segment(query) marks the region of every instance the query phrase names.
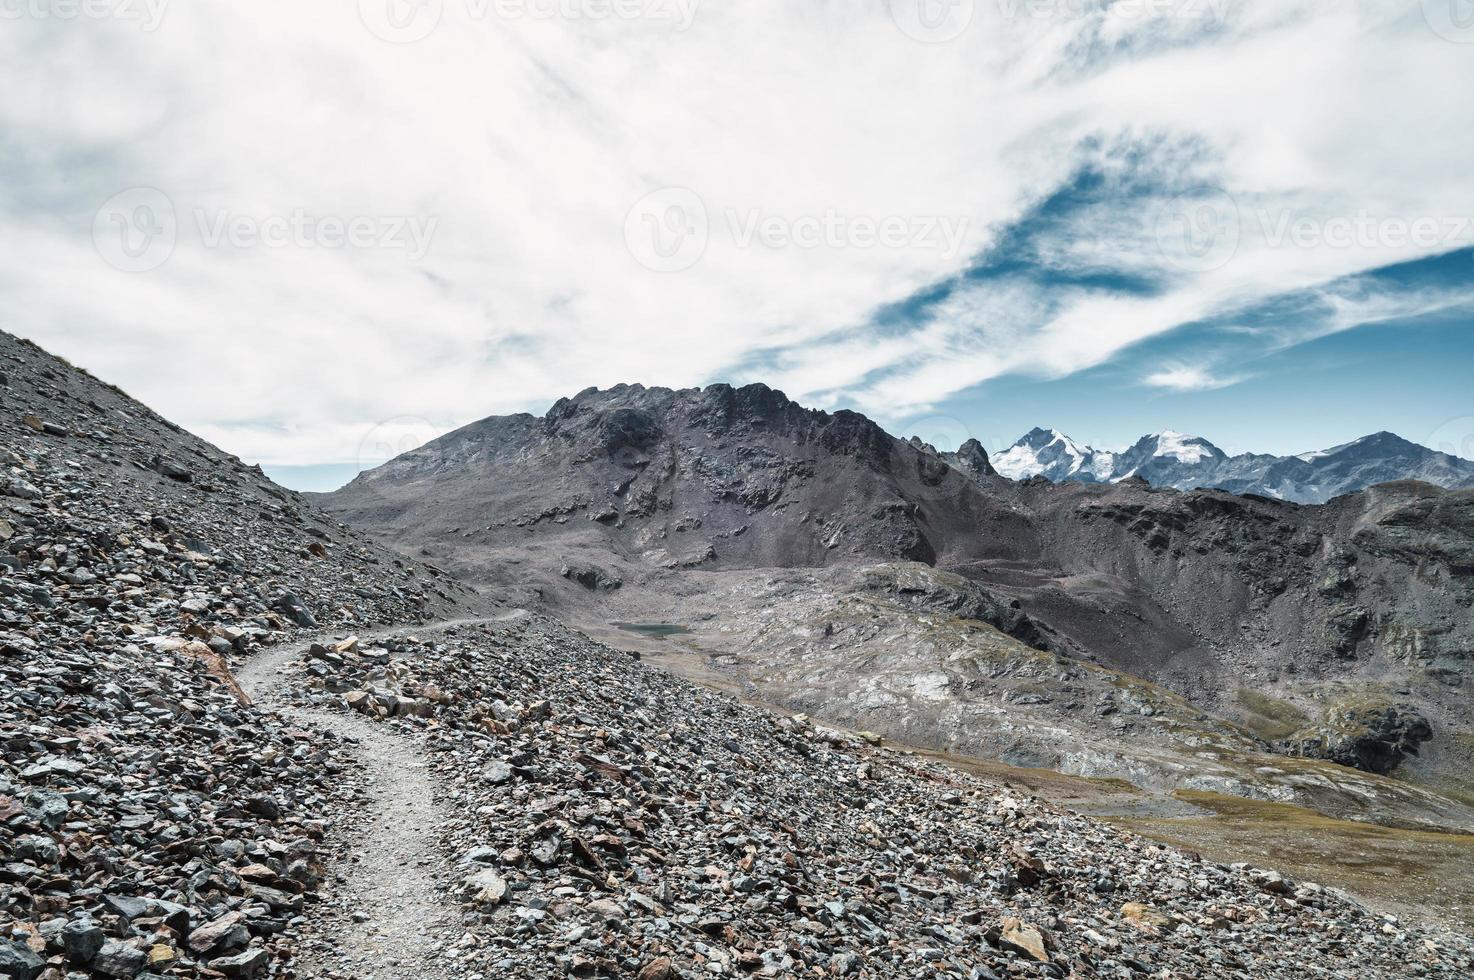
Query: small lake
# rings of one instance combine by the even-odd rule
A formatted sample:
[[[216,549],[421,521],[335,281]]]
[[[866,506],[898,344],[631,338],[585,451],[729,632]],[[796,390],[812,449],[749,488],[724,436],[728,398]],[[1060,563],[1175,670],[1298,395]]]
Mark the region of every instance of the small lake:
[[[657,638],[661,638],[690,633],[690,631],[686,626],[678,624],[647,624],[616,622],[611,624],[621,630]]]

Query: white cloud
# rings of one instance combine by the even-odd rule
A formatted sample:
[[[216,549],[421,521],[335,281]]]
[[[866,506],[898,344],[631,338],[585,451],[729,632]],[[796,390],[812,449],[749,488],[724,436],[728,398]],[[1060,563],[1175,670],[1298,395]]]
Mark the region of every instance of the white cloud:
[[[1214,390],[1235,384],[1243,380],[1243,376],[1218,376],[1205,366],[1182,364],[1173,364],[1162,368],[1146,376],[1143,380],[1144,385],[1182,392]]]
[[[474,16],[486,4],[447,0],[439,28],[417,44],[389,45],[366,30],[352,3],[169,3],[155,31],[109,20],[8,20],[0,40],[0,126],[7,178],[0,192],[7,325],[82,363],[232,451],[273,463],[352,461],[386,419],[433,432],[494,412],[541,408],[560,395],[626,380],[685,386],[727,376],[762,352],[788,394],[895,417],[1012,370],[1067,375],[1197,316],[1437,250],[1412,246],[1272,247],[1256,219],[1243,223],[1237,255],[1218,269],[1182,269],[1162,253],[1154,213],[1093,209],[1052,230],[1043,248],[1066,267],[1100,266],[1171,278],[1168,292],[1151,298],[982,284],[954,296],[917,335],[880,337],[862,330],[875,310],[953,276],[1072,172],[1084,141],[1156,149],[1147,163],[1220,181],[1251,214],[1288,208],[1323,219],[1364,209],[1391,216],[1474,214],[1469,119],[1474,73],[1467,48],[1440,39],[1400,4],[1229,4],[1225,21],[1005,16],[1013,5],[982,3],[964,34],[948,44],[918,44],[895,26],[884,3],[703,2],[684,32],[663,21]],[[207,248],[195,212],[282,216],[302,207],[317,217],[438,218],[426,258],[371,248]],[[787,221],[832,215],[847,222],[930,216],[968,223],[968,248],[955,256],[930,248],[740,246],[723,215],[754,210]],[[121,273],[101,261],[90,236],[96,207],[131,186],[157,187],[173,201],[180,237],[169,260],[153,272]],[[711,223],[702,259],[682,273],[649,271],[626,248],[626,213],[643,195],[665,185],[695,190]]]

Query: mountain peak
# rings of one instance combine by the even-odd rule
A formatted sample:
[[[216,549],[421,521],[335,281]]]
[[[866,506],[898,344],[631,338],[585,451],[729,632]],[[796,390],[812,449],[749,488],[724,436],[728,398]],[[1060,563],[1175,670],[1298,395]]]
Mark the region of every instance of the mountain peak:
[[[1394,433],[1383,430],[1325,450],[1301,454],[1295,458],[1308,463],[1335,457],[1383,455],[1393,455],[1401,457],[1424,457],[1434,455],[1434,451],[1404,438]]]
[[[1154,457],[1168,457],[1190,465],[1195,465],[1207,460],[1227,457],[1220,449],[1204,438],[1186,434],[1170,429],[1166,429],[1147,437],[1137,444],[1141,447],[1152,445]]]
[[[1100,452],[1088,446],[1082,446],[1057,429],[1036,427],[993,460],[993,466],[998,473],[1016,480],[1042,475],[1052,480],[1077,479],[1098,482],[1102,469],[1109,471],[1114,454]]]

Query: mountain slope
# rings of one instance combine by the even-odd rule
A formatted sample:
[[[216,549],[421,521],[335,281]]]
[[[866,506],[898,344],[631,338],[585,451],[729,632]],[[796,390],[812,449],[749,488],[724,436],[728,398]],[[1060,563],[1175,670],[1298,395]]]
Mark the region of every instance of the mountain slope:
[[[1207,440],[1168,431],[1144,437],[1126,451],[1114,453],[1083,446],[1055,430],[1034,429],[994,460],[998,473],[1019,481],[1040,475],[1055,482],[1109,483],[1140,476],[1152,485],[1185,490],[1209,486],[1241,494],[1256,494],[1299,503],[1320,503],[1382,483],[1416,480],[1451,489],[1474,487],[1474,462],[1434,451],[1384,431],[1329,450],[1285,457],[1257,454],[1228,455]]]
[[[1150,752],[1189,753],[1206,738],[1236,750],[1327,759],[1374,773],[1402,770],[1437,790],[1469,791],[1466,740],[1474,721],[1459,686],[1472,677],[1465,651],[1474,647],[1473,495],[1410,482],[1388,485],[1316,509],[1210,491],[1155,491],[1142,479],[1111,484],[1014,482],[971,464],[889,436],[861,416],[810,412],[763,386],[680,391],[623,386],[558,402],[544,419],[522,416],[478,422],[367,473],[322,502],[331,512],[396,544],[595,630],[616,621],[688,626],[712,659],[681,668],[720,675],[758,698],[807,708],[933,744],[1159,784],[1187,779],[1193,766],[1162,765]],[[1184,708],[1142,715],[1122,732],[1123,758],[1072,755],[1068,747],[1099,727],[1110,672],[1187,700]],[[1202,441],[1165,433],[1133,446],[1130,466],[1155,473],[1223,458]],[[910,586],[875,590],[870,568],[909,561],[961,574],[978,595],[922,609],[917,596],[957,594],[955,587],[922,572]],[[931,704],[868,683],[880,675],[937,696]],[[1303,791],[1248,778],[1229,790],[1252,795]],[[1028,756],[1012,756],[1023,731],[1038,732]],[[1030,662],[1029,649],[1060,660],[1057,671]],[[1071,454],[1056,433],[1033,440]],[[831,569],[790,585],[798,569]],[[1010,641],[1003,667],[985,666]]]
[[[325,731],[306,732],[252,706],[231,675],[230,662],[314,629],[417,622],[479,605],[467,588],[419,562],[394,554],[342,526],[249,466],[178,428],[113,388],[9,334],[0,333],[0,842],[0,977],[252,976],[289,963],[330,861],[360,806],[356,749]]]

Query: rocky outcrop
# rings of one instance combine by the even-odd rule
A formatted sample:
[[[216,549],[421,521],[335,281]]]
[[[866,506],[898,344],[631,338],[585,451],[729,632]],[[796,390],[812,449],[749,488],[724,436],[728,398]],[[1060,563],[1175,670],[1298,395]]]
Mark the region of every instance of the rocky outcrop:
[[[623,583],[622,579],[599,566],[585,563],[565,564],[560,574],[565,578],[576,582],[586,589],[609,591],[619,588]]]
[[[1296,733],[1284,743],[1284,749],[1291,754],[1307,757],[1327,759],[1339,764],[1375,773],[1389,773],[1407,757],[1417,755],[1420,746],[1435,736],[1432,725],[1421,712],[1407,704],[1390,703],[1376,699],[1332,705],[1327,711],[1322,724]]]
[[[976,488],[992,477],[986,454],[975,442],[953,457],[895,439],[859,413],[809,411],[764,385],[674,390],[625,385],[559,400],[541,420],[498,419],[467,426],[362,476],[323,500],[324,507],[406,544],[433,539],[468,567],[478,563],[477,552],[521,542],[523,528],[552,526],[562,538],[599,542],[606,551],[663,565],[704,555],[701,568],[821,565],[869,556],[939,562],[958,527],[1012,517]],[[421,494],[432,483],[438,488],[433,502]]]
[[[885,594],[902,606],[919,612],[948,615],[961,620],[984,623],[1004,634],[1041,650],[1050,649],[1045,629],[1024,613],[1018,600],[1004,598],[962,577],[912,565],[882,565],[867,567],[861,572],[860,581],[864,589]]]

